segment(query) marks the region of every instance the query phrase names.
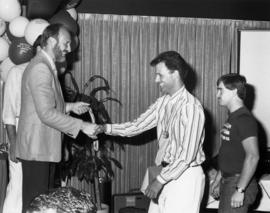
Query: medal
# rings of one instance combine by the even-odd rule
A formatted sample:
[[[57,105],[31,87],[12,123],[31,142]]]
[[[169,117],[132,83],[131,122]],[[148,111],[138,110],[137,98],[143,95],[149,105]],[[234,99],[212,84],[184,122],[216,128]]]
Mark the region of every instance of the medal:
[[[163,136],[166,140],[169,136],[169,135],[168,131],[164,131],[163,134]]]

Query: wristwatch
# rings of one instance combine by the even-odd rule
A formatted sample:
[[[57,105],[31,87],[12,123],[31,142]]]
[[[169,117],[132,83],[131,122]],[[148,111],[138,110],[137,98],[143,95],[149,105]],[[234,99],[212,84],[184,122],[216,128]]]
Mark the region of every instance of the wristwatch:
[[[238,191],[240,193],[244,193],[245,191],[246,190],[240,187],[236,186],[236,191]]]

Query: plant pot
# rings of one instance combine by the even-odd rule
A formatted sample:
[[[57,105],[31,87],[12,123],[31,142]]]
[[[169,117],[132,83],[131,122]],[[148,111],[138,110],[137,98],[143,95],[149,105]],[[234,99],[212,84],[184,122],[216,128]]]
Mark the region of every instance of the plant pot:
[[[101,210],[97,210],[97,213],[109,213],[109,206],[106,204],[102,204],[104,203],[101,204],[102,208]]]

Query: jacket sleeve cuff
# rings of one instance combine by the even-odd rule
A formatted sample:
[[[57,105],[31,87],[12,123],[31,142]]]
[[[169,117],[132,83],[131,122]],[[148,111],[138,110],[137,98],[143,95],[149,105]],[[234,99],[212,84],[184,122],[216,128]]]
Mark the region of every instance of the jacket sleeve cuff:
[[[162,184],[163,184],[163,185],[167,183],[167,181],[162,178],[161,175],[159,175],[155,178]]]

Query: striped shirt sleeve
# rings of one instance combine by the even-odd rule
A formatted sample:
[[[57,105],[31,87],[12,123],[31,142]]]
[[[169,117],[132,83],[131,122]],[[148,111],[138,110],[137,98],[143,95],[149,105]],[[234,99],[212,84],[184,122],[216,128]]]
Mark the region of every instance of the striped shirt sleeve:
[[[158,99],[155,103],[150,106],[147,110],[136,119],[134,120],[135,121],[118,124],[107,124],[106,127],[106,134],[111,135],[116,135],[120,136],[131,137],[137,135],[153,128],[157,126],[157,111],[159,103],[158,103],[160,99]]]
[[[196,104],[185,104],[182,108],[176,119],[175,124],[172,130],[172,136],[170,145],[168,145],[165,155],[164,160],[170,162],[169,165],[163,168],[160,174],[157,178],[160,182],[164,184],[169,181],[173,179],[177,179],[188,167],[193,166],[190,164],[196,165],[202,162],[196,162],[202,143],[204,134],[204,127],[205,119],[203,110],[201,106]]]

